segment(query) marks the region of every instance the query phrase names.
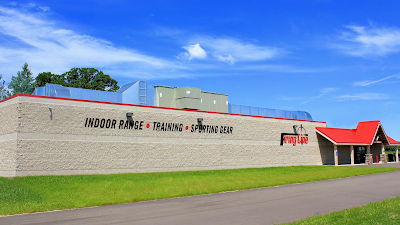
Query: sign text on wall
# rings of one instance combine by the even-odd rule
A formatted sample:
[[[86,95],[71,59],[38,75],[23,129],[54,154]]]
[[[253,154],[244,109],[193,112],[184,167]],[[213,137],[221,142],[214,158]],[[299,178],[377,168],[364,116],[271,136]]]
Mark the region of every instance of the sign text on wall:
[[[163,122],[148,122],[130,119],[125,120],[121,120],[100,118],[89,118],[89,117],[85,119],[85,123],[84,127],[91,128],[114,129],[125,129],[140,130],[149,129],[154,131],[158,131],[181,132],[187,130],[189,131],[189,126],[185,125],[181,123]],[[206,133],[215,134],[219,133],[222,134],[233,134],[233,126],[226,126],[195,124],[191,124],[190,129],[190,133]]]

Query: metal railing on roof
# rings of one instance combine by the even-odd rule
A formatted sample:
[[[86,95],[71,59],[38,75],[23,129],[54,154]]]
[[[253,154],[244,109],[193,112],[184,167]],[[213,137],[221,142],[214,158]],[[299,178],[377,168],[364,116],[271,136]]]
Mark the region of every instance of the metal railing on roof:
[[[312,121],[312,117],[311,116],[308,112],[302,111],[293,111],[285,110],[273,109],[258,107],[247,106],[243,105],[239,105],[229,104],[229,113],[236,114],[251,115],[260,116],[271,117],[280,118],[295,119],[304,120],[308,120]]]

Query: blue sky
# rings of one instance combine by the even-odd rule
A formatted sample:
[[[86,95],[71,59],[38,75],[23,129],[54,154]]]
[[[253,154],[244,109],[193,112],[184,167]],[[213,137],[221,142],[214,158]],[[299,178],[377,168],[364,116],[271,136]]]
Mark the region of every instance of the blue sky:
[[[308,111],[317,121],[326,121],[329,127],[355,128],[359,121],[381,120],[387,134],[400,141],[400,33],[399,4],[395,1],[335,1],[323,0],[307,1],[293,0],[271,1],[158,1],[98,0],[42,1],[0,1],[0,71],[7,83],[27,61],[35,76],[41,72],[63,73],[74,67],[92,67],[100,69],[119,81],[120,85],[140,79],[154,85],[185,86],[197,87],[203,90],[228,94],[230,103],[279,109]]]

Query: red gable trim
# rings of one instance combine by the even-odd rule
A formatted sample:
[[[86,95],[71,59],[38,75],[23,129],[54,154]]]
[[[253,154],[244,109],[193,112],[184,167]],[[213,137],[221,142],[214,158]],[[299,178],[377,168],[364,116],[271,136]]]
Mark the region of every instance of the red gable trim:
[[[204,111],[185,109],[171,108],[165,107],[151,106],[139,105],[123,103],[108,102],[89,100],[76,99],[64,98],[56,97],[42,96],[34,95],[18,94],[16,95],[15,95],[0,101],[0,103],[6,101],[7,101],[16,97],[28,97],[39,98],[54,99],[71,101],[86,102],[94,103],[107,104],[117,105],[132,106],[138,107],[153,108],[161,109],[176,110],[193,112],[210,113],[214,114],[231,115],[247,117],[265,118],[281,120],[301,121],[317,123],[325,123],[326,125],[326,122],[319,121],[301,120],[297,119],[281,118],[273,117],[259,116],[253,115],[235,114],[219,112]]]

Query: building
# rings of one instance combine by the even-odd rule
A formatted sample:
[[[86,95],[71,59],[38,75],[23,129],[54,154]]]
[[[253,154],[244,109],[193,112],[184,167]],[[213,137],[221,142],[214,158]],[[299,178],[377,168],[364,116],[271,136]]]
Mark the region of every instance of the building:
[[[36,95],[40,92],[48,92],[48,96],[34,95],[16,95],[0,102],[0,176],[6,177],[36,175],[100,174],[220,169],[302,165],[330,165],[362,163],[361,156],[365,152],[365,160],[369,165],[377,155],[382,163],[387,162],[383,146],[396,146],[397,153],[400,144],[386,135],[382,125],[379,121],[361,122],[356,129],[342,129],[328,128],[325,122],[299,119],[222,112],[222,107],[213,111],[204,109],[214,103],[214,99],[200,100],[210,93],[191,88],[175,88],[160,86],[154,86],[154,102],[151,106],[151,86],[140,86],[141,83],[132,83],[122,87],[119,92],[106,94],[98,92],[59,87],[36,90]],[[175,96],[163,103],[166,92],[172,92]],[[227,96],[222,94],[215,94],[216,100],[223,102]],[[159,104],[177,104],[175,108]],[[138,102],[134,103],[125,103],[133,100]],[[88,96],[93,99],[81,99]]]
[[[202,90],[198,88],[186,87],[179,88],[175,87],[163,86],[155,86],[155,106],[174,108],[188,109],[206,111],[217,112],[221,112],[228,113],[228,95],[219,93],[202,91]]]
[[[333,149],[332,156],[328,156],[322,161],[326,164],[350,164],[361,163],[372,164],[374,161],[386,163],[387,161],[385,150],[385,146],[397,146],[396,161],[399,161],[398,147],[400,143],[387,136],[380,121],[367,121],[359,123],[356,129],[344,129],[321,127],[316,128],[316,132],[322,137],[320,143],[333,145]]]
[[[259,116],[283,118],[306,120],[312,120],[311,116],[308,112],[300,111],[295,111],[272,109],[239,105],[235,105],[228,102],[228,95],[214,92],[209,92],[203,91],[199,88],[185,87],[180,88],[160,85],[156,86],[149,84],[145,81],[136,81],[124,85],[116,92],[112,92],[66,87],[59,85],[49,83],[42,87],[36,88],[32,94],[35,95],[66,98],[109,102],[122,103],[172,108],[189,109],[202,111],[221,112],[234,114],[255,115]]]

